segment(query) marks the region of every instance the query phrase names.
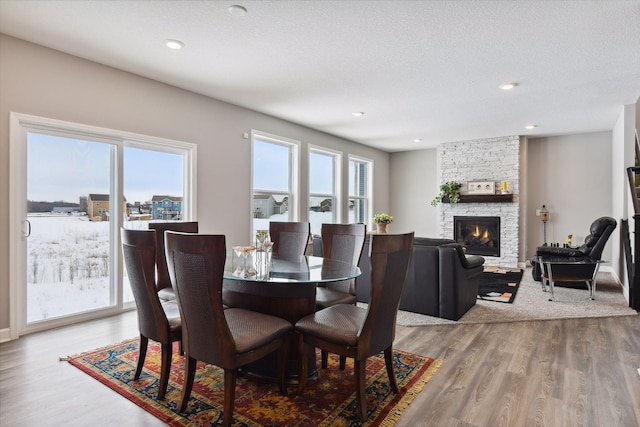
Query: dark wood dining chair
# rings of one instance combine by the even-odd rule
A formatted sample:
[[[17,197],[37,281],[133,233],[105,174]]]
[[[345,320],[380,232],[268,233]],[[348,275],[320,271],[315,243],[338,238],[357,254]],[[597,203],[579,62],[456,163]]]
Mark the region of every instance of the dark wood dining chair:
[[[366,226],[362,224],[322,224],[321,230],[322,250],[322,258],[329,258],[355,265],[359,264],[366,236]],[[338,304],[356,304],[357,300],[356,285],[356,278],[344,281],[333,282],[318,286],[316,290],[316,309],[320,310]],[[328,360],[328,351],[322,350],[321,368],[326,368]],[[344,369],[346,360],[344,356],[340,356],[340,368]]]
[[[345,262],[357,266],[359,263],[364,245],[366,233],[366,226],[363,224],[322,224],[321,231],[323,258],[328,258]],[[317,288],[316,295],[316,306],[320,309],[329,307],[336,304],[354,304],[357,302],[356,285],[356,278],[344,281],[328,283]]]
[[[186,356],[183,392],[178,411],[185,412],[193,385],[197,361],[220,366],[224,371],[224,391],[223,426],[230,426],[233,416],[237,369],[278,350],[278,372],[280,392],[286,396],[285,375],[285,366],[289,336],[293,329],[292,323],[280,318],[239,308],[222,308],[222,282],[226,255],[224,235],[210,235],[181,233],[168,231],[165,235],[165,247],[169,272],[183,322],[183,340]]]
[[[281,256],[300,256],[305,254],[310,236],[310,224],[307,222],[270,222],[269,229],[270,233],[270,237],[273,243],[272,253]]]
[[[181,319],[176,301],[161,302],[156,291],[155,274],[156,243],[155,230],[131,230],[123,228],[121,231],[123,254],[130,285],[137,308],[140,343],[137,368],[134,376],[135,380],[139,379],[143,368],[149,339],[159,342],[161,346],[161,359],[160,380],[158,392],[158,399],[163,399],[166,392],[171,364],[172,352],[172,343],[181,340],[182,334]]]
[[[296,323],[296,329],[299,333],[300,370],[299,393],[303,393],[308,373],[307,352],[314,347],[354,359],[354,371],[357,405],[360,418],[364,421],[368,418],[365,392],[366,380],[366,359],[384,350],[386,368],[391,390],[397,394],[398,388],[393,368],[393,355],[392,346],[395,334],[397,312],[409,269],[413,248],[413,233],[392,235],[371,235],[369,254],[371,262],[371,298],[367,309],[350,304],[338,304],[316,312],[303,318]]]
[[[149,222],[149,229],[156,231],[156,246],[158,249],[156,255],[156,282],[159,298],[166,301],[175,300],[175,294],[172,287],[168,271],[167,266],[164,248],[164,232],[168,230],[173,231],[192,233],[198,233],[198,222],[188,222],[170,221],[168,222]]]

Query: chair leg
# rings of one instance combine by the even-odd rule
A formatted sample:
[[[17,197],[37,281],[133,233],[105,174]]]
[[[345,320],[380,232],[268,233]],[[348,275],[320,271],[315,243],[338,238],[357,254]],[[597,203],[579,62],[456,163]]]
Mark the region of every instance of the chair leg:
[[[391,346],[384,350],[386,368],[389,380],[390,387],[393,392],[397,394],[398,392],[397,380],[396,379],[393,367],[393,351]]]
[[[278,370],[279,386],[281,395],[286,396],[287,392],[285,376],[286,372],[286,362],[288,358],[288,350],[290,343],[290,334],[286,334],[285,338],[283,343],[278,351]]]
[[[185,362],[185,366],[184,381],[183,389],[181,401],[178,411],[180,414],[186,410],[190,395],[192,389],[196,370],[197,360],[187,355]]]
[[[226,427],[230,426],[233,418],[234,405],[237,369],[224,369],[224,395],[223,418],[223,426]]]
[[[321,350],[321,367],[322,369],[326,369],[328,366],[328,351],[324,350]]]
[[[299,371],[299,375],[298,388],[297,393],[301,395],[306,385],[308,373],[307,346],[304,341],[303,335],[300,332],[298,335]]]
[[[138,360],[136,371],[134,376],[134,380],[139,379],[143,368],[147,350],[148,342],[148,338],[140,334],[140,340]]]
[[[366,395],[365,391],[366,387],[366,357],[364,360],[354,359],[354,371],[356,390],[356,401],[360,417],[363,422],[367,420],[367,412]]]
[[[160,379],[158,393],[158,399],[164,399],[167,388],[171,366],[172,354],[172,343],[161,344],[161,364]]]

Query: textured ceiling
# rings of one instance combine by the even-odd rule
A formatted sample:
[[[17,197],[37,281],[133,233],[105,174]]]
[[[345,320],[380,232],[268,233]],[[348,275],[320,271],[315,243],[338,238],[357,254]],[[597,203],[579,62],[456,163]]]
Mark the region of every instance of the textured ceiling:
[[[550,135],[611,130],[624,104],[634,104],[640,95],[640,1],[198,1],[24,1],[0,0],[0,32],[314,128],[388,151],[400,151],[432,147],[442,142],[510,135]],[[177,38],[186,44],[179,52],[165,48],[164,39]],[[228,9],[236,3],[248,9],[246,16],[233,16]],[[507,93],[497,87],[504,82],[518,82],[517,88]],[[526,124],[538,124],[534,130],[523,129]],[[367,113],[362,117],[353,117],[355,110]]]

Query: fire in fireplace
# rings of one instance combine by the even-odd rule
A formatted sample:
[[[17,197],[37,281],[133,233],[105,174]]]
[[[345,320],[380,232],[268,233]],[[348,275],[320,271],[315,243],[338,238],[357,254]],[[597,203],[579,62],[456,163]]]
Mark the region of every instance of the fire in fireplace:
[[[500,257],[500,217],[468,216],[454,216],[454,240],[466,247],[466,253],[470,254]]]

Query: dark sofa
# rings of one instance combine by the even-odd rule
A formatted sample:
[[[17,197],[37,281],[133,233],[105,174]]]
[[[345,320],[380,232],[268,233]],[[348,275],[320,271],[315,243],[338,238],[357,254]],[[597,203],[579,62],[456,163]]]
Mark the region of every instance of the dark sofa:
[[[400,309],[413,312],[453,320],[457,320],[469,310],[476,302],[480,276],[483,270],[484,258],[480,256],[465,255],[461,246],[451,239],[438,239],[415,237],[413,255],[403,296],[400,305]],[[369,235],[367,237],[359,266],[363,274],[356,280],[358,302],[369,302],[370,286],[370,263],[368,255],[369,245]],[[316,251],[317,246],[314,245],[314,255],[322,255]]]

